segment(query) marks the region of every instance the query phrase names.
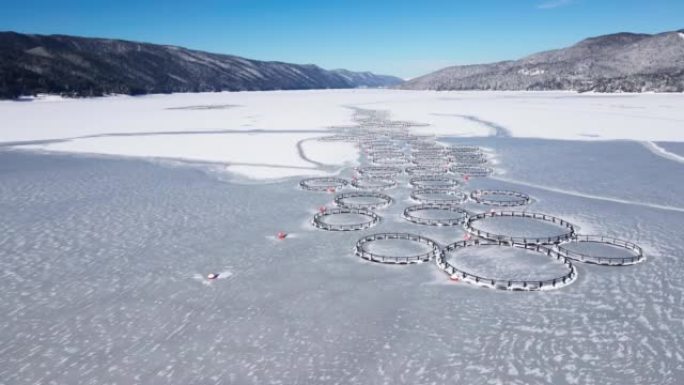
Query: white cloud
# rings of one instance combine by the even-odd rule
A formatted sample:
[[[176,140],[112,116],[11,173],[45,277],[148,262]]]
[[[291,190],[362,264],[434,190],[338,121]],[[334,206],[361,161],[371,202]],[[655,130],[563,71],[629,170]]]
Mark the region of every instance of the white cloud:
[[[548,0],[537,5],[538,10],[539,9],[552,9],[561,7],[566,6],[571,4],[575,1],[573,0]]]

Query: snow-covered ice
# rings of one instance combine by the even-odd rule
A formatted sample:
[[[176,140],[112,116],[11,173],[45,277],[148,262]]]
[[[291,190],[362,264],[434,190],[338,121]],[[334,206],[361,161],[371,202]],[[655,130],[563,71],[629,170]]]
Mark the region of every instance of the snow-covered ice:
[[[276,133],[187,134],[179,135],[148,135],[101,137],[56,142],[48,145],[27,145],[21,147],[28,149],[46,149],[50,151],[144,157],[225,164],[227,171],[237,173],[247,178],[264,179],[299,175],[320,174],[319,165],[346,165],[354,164],[357,157],[357,151],[350,143],[331,143],[312,140],[311,135],[282,132]]]
[[[312,170],[308,161],[293,159],[298,141],[322,136],[328,126],[343,126],[352,124],[349,106],[388,110],[394,119],[428,123],[433,126],[414,128],[415,132],[464,137],[488,135],[558,139],[600,140],[623,139],[646,141],[679,141],[684,135],[684,99],[683,95],[642,94],[599,95],[564,92],[429,92],[389,90],[330,90],[326,91],[288,91],[154,95],[135,97],[121,96],[73,100],[42,98],[29,102],[0,102],[0,114],[3,118],[0,142],[26,142],[27,147],[55,151],[163,158],[230,163],[229,170],[255,179],[322,174],[320,169]],[[314,154],[312,160],[331,165],[343,165],[353,153],[339,143],[326,146],[307,140],[302,147]],[[262,152],[268,152],[269,156],[263,159]]]
[[[674,156],[684,156],[684,95],[580,95],[569,93],[414,92],[383,90],[192,94],[0,103],[0,328],[0,384],[446,384],[681,384],[684,380],[684,234],[684,164]],[[570,221],[584,234],[603,234],[635,242],[643,247],[648,260],[635,266],[611,267],[575,263],[579,279],[558,290],[530,293],[497,291],[451,281],[431,263],[391,267],[356,258],[353,247],[361,236],[379,232],[407,232],[426,236],[444,245],[465,239],[462,227],[417,226],[402,217],[403,209],[412,204],[407,176],[400,177],[398,187],[385,191],[395,202],[375,212],[383,218],[375,227],[360,231],[334,232],[315,229],[310,221],[321,206],[332,207],[333,194],[305,191],[298,186],[300,175],[338,174],[349,181],[358,150],[342,142],[319,142],[315,138],[334,133],[326,127],[352,124],[353,107],[387,111],[391,119],[431,123],[411,128],[417,133],[440,133],[439,142],[483,147],[496,159],[495,172],[490,178],[472,178],[463,188],[515,190],[531,195],[533,204],[515,209],[546,213]],[[378,252],[396,253],[398,242],[368,244]],[[524,277],[527,270],[495,270],[516,265],[474,265]],[[243,176],[272,180],[269,184],[241,183]],[[490,207],[470,202],[463,207],[475,212],[489,211]],[[189,167],[165,167],[157,159],[193,165]],[[428,251],[413,242],[405,254]],[[218,272],[223,279],[206,281],[206,274]],[[276,238],[280,230],[289,234],[283,241]]]

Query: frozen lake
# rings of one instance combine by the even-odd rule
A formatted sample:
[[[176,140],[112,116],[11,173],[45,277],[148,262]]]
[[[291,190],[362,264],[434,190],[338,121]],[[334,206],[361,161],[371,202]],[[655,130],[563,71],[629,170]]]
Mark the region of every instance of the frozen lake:
[[[297,177],[245,183],[206,164],[38,152],[0,145],[0,384],[445,384],[681,384],[684,380],[684,187],[684,164],[635,140],[586,141],[493,136],[441,137],[443,143],[482,146],[493,156],[496,173],[488,178],[470,178],[463,190],[500,189],[529,193],[535,203],[522,209],[561,217],[578,226],[581,234],[603,234],[633,241],[643,247],[648,260],[635,266],[611,267],[574,263],[580,278],[565,288],[541,292],[505,292],[451,281],[431,263],[392,267],[356,258],[353,247],[360,236],[381,232],[408,232],[426,236],[444,245],[464,239],[463,228],[416,225],[402,218],[403,209],[412,204],[408,176],[399,177],[397,187],[383,192],[395,200],[389,207],[375,210],[382,219],[375,227],[360,231],[336,232],[316,229],[309,223],[321,206],[333,207],[333,193],[302,191]],[[325,154],[310,159],[324,166],[294,160],[285,166],[299,174],[300,166],[350,179],[354,171],[346,155],[326,161]],[[474,268],[495,270],[507,265],[476,262]],[[398,244],[379,242],[375,251],[393,251]],[[476,213],[492,207],[470,203],[462,206]],[[405,245],[405,254],[425,252],[421,246]],[[537,266],[540,273],[556,273],[555,267]],[[217,272],[223,279],[208,281],[202,277]],[[275,239],[280,230],[289,234],[285,241]],[[523,277],[529,270],[505,270]],[[232,114],[240,107],[216,110]],[[349,186],[337,192],[356,191]]]

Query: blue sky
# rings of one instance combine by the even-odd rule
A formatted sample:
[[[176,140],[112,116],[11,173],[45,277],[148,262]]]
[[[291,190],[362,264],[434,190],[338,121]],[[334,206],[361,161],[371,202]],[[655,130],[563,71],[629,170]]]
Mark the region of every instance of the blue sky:
[[[468,64],[518,58],[537,51],[567,46],[586,37],[622,31],[651,33],[684,28],[684,0],[484,0],[476,1],[416,0],[412,1],[354,0],[227,1],[127,0],[110,1],[90,0],[0,0],[0,30],[47,34],[55,33],[114,38],[178,45],[207,51],[232,54],[257,59],[317,64],[325,68],[345,68],[353,70],[367,70],[410,78],[453,64]]]

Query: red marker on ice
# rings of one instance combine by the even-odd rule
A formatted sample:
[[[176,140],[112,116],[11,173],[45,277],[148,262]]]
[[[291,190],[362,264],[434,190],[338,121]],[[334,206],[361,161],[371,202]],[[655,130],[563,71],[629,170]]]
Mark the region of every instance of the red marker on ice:
[[[469,177],[470,179],[469,175],[465,174],[467,175],[463,175],[465,176],[463,177],[466,182],[469,181]]]
[[[327,190],[328,193],[333,193],[335,192],[335,188],[333,187],[329,187]]]
[[[325,213],[327,209],[325,206],[320,206],[319,208],[319,212],[321,213]]]
[[[283,232],[278,232],[277,237],[279,240],[283,240],[287,237],[287,233]]]

